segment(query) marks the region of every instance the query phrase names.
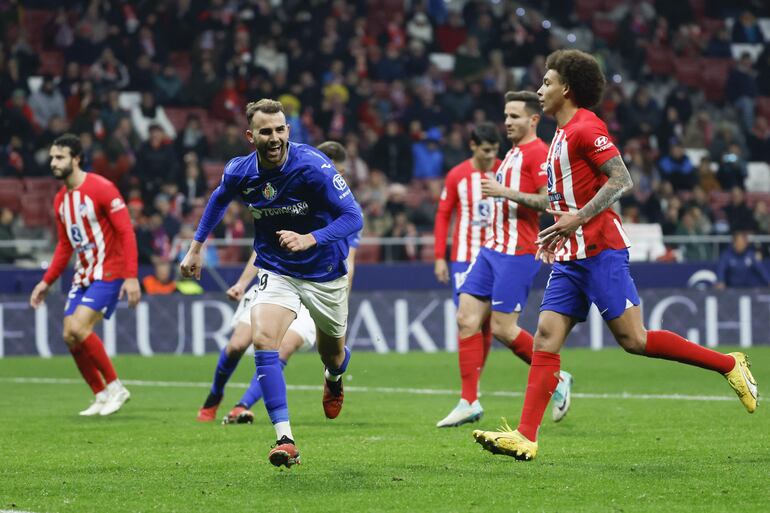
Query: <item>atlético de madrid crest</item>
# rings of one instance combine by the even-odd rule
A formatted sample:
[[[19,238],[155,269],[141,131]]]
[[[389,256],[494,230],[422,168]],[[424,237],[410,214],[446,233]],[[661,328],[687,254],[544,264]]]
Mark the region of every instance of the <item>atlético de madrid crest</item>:
[[[267,182],[262,190],[263,197],[267,200],[270,200],[274,198],[276,194],[276,190],[272,185],[270,182]]]

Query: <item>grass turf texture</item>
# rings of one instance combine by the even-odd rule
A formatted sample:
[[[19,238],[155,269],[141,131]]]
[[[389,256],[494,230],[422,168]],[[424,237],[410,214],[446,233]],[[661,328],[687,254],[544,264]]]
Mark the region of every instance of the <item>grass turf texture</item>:
[[[484,417],[480,423],[441,430],[433,426],[454,406],[460,394],[357,391],[352,387],[458,389],[456,354],[353,354],[343,412],[334,422],[324,418],[321,405],[321,365],[316,354],[297,354],[286,369],[288,384],[309,386],[289,391],[289,407],[303,464],[289,470],[273,468],[265,458],[275,436],[261,402],[254,406],[255,425],[199,424],[193,420],[206,394],[217,356],[116,357],[115,362],[122,379],[187,382],[187,386],[129,386],[133,399],[113,417],[81,418],[76,413],[87,405],[91,394],[83,383],[46,384],[13,382],[12,377],[80,378],[69,357],[0,359],[0,509],[42,512],[380,511],[673,512],[767,511],[770,494],[770,419],[766,404],[749,416],[722,377],[700,369],[627,355],[619,350],[564,350],[562,361],[576,379],[575,393],[682,394],[730,397],[730,401],[575,397],[570,415],[560,424],[550,422],[550,406],[541,430],[539,459],[528,463],[483,452],[470,436],[473,428],[495,429],[504,415],[516,426],[523,398],[495,396],[492,391],[524,391],[527,368],[504,350],[494,351],[482,378]],[[238,399],[254,368],[250,358],[244,358],[231,383],[219,412],[220,419]],[[770,386],[770,347],[748,350],[760,388]]]

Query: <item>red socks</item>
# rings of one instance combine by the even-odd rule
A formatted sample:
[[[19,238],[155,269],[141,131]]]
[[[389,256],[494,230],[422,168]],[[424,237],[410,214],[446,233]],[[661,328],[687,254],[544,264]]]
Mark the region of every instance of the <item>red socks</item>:
[[[484,367],[488,357],[493,341],[493,335],[492,333],[490,320],[491,319],[487,318],[482,327],[483,343],[483,355],[482,368]]]
[[[460,371],[462,389],[461,390],[461,397],[471,403],[478,399],[478,384],[481,370],[484,360],[484,338],[482,333],[478,332],[466,338],[459,340],[459,346],[458,350]]]
[[[531,362],[521,419],[517,430],[530,440],[534,442],[546,408],[558,384],[560,367],[560,355],[542,351],[534,351]]]
[[[735,364],[734,358],[730,356],[698,345],[672,332],[664,330],[647,332],[647,340],[645,351],[645,356],[676,361],[710,370],[717,371],[724,374],[732,370]]]
[[[117,379],[117,375],[109,357],[100,338],[93,331],[87,338],[82,341],[82,346],[92,361],[95,366],[104,377],[104,379],[108,384]]]
[[[534,340],[532,335],[524,329],[521,329],[519,334],[511,343],[510,347],[511,351],[528,365],[532,363],[533,349]]]
[[[69,348],[70,351],[83,378],[95,394],[103,390],[105,386],[99,371],[90,357],[87,353],[83,344],[77,344],[76,346]]]

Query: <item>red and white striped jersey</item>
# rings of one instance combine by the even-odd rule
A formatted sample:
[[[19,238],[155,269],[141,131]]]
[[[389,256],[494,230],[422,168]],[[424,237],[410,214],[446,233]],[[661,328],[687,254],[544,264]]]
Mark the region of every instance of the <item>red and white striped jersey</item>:
[[[438,259],[446,258],[446,242],[452,213],[455,212],[454,227],[452,238],[452,250],[450,260],[456,262],[471,262],[477,255],[484,242],[491,234],[491,222],[492,200],[488,198],[482,198],[481,180],[485,173],[474,168],[470,158],[451,169],[447,175],[437,211],[434,232],[434,256]],[[494,171],[498,168],[500,162],[497,158],[491,170]]]
[[[60,276],[70,259],[72,252],[76,253],[73,285],[86,287],[96,280],[108,281],[137,276],[137,246],[133,229],[126,205],[120,193],[113,183],[101,176],[87,172],[84,182],[72,191],[62,186],[53,201],[59,238],[51,265],[42,279],[50,285]]]
[[[610,138],[606,125],[593,112],[581,108],[563,127],[557,130],[549,149],[547,160],[548,193],[552,209],[567,212],[575,213],[589,202],[608,179],[599,169],[602,164],[620,154]],[[559,261],[582,259],[593,256],[606,249],[623,249],[630,246],[630,242],[622,227],[619,217],[610,207],[595,216],[587,223],[578,229],[556,256]]]
[[[492,235],[485,243],[485,247],[509,255],[536,254],[535,242],[539,229],[539,213],[535,210],[505,198],[493,198]],[[509,151],[495,175],[496,180],[507,188],[524,193],[535,194],[547,184],[546,162],[548,147],[540,138],[520,146],[516,146]]]

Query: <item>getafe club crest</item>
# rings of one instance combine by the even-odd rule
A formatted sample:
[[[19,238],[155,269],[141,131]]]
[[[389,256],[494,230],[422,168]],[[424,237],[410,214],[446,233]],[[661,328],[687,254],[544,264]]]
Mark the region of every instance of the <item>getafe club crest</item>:
[[[272,185],[270,182],[267,182],[262,191],[263,196],[266,200],[270,200],[274,198],[276,194],[276,190]]]

